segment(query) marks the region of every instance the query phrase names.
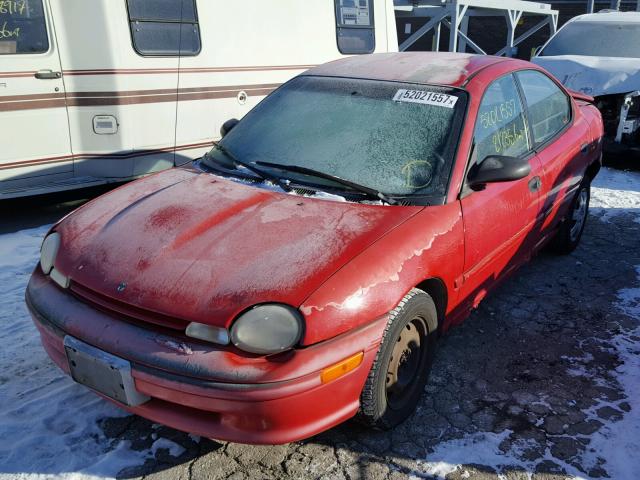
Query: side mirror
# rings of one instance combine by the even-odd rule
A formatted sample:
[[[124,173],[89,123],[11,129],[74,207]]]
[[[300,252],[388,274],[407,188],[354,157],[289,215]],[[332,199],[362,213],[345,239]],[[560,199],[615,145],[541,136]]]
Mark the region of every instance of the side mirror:
[[[221,137],[225,137],[239,122],[239,120],[234,118],[224,122],[220,129],[220,131]]]
[[[480,164],[473,167],[468,176],[467,181],[470,188],[477,188],[489,183],[507,182],[519,180],[528,176],[532,170],[528,160],[513,157],[503,156],[488,156]]]
[[[538,56],[542,50],[542,46],[538,46],[534,48],[533,48],[531,52],[531,59],[532,59]]]

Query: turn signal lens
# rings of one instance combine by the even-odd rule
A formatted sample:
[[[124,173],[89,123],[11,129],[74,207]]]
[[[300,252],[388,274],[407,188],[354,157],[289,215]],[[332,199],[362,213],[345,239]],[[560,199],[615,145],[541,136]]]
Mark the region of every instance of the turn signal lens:
[[[321,380],[323,384],[325,384],[337,379],[358,367],[362,363],[364,355],[362,351],[332,366],[321,371]]]
[[[185,332],[187,336],[198,339],[222,345],[226,345],[229,344],[229,337],[228,332],[226,329],[199,323],[191,322],[187,327]]]

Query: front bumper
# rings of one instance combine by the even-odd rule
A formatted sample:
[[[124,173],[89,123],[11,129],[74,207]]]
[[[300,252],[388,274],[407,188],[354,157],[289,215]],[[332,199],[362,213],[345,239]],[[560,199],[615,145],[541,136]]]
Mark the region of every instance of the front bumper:
[[[69,369],[63,343],[65,335],[69,335],[130,362],[136,390],[152,399],[138,407],[119,406],[148,419],[183,431],[215,439],[252,444],[281,444],[307,438],[330,428],[355,415],[359,407],[359,397],[376,354],[387,320],[386,315],[361,328],[322,343],[269,358],[252,356],[230,349],[191,340],[123,321],[115,315],[97,310],[56,285],[37,268],[32,276],[26,292],[27,305],[41,336],[43,346],[54,362],[68,374]],[[364,352],[363,362],[358,368],[326,385],[319,380],[321,370],[359,352]]]

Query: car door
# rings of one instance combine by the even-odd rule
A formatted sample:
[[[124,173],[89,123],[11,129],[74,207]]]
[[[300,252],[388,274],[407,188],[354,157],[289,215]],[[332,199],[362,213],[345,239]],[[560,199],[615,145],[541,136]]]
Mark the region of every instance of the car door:
[[[484,188],[473,191],[466,189],[461,196],[461,208],[463,213],[465,248],[465,267],[460,291],[461,299],[471,307],[477,306],[494,284],[530,256],[530,249],[536,234],[534,230],[539,206],[539,189],[541,169],[533,151],[520,94],[513,75],[509,74],[494,81],[486,90],[479,108],[474,134],[474,145],[470,168],[492,155],[522,158],[527,158],[531,166],[531,172],[528,177],[516,181],[487,184]]]
[[[542,72],[533,70],[526,70],[515,73],[523,94],[533,142],[542,170],[542,184],[540,192],[540,214],[537,228],[540,232],[539,242],[540,246],[547,236],[553,233],[565,214],[584,173],[585,156],[589,156],[591,147],[590,128],[586,119],[572,110],[572,102],[566,93],[552,80]]]
[[[0,153],[0,195],[72,177],[73,169],[67,110],[60,61],[47,2],[40,0],[17,0],[9,2],[0,2],[0,122],[2,126],[2,139]]]

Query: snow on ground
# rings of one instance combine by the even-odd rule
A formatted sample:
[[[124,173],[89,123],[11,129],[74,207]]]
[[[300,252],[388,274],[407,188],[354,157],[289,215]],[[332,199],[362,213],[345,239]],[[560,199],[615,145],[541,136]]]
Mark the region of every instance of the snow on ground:
[[[49,360],[40,343],[39,337],[24,305],[24,291],[31,272],[38,260],[40,244],[49,227],[38,228],[0,236],[0,351],[0,474],[0,479],[68,478],[112,477],[125,467],[139,465],[163,448],[179,456],[183,448],[167,439],[159,439],[150,450],[139,452],[129,448],[128,441],[115,444],[105,437],[98,423],[101,418],[125,416],[121,410],[72,382]]]
[[[24,306],[23,295],[30,273],[38,260],[40,244],[48,226],[0,236],[0,392],[0,479],[28,479],[43,478],[72,479],[113,477],[124,468],[142,464],[160,449],[165,449],[175,457],[182,454],[183,448],[165,438],[158,439],[148,450],[134,451],[128,441],[118,441],[107,438],[99,425],[100,418],[125,416],[122,411],[72,382],[50,362],[40,344],[39,338]],[[474,463],[493,467],[499,470],[501,465],[517,465],[531,473],[531,465],[521,460],[520,452],[527,448],[527,441],[516,442],[507,455],[498,447],[511,432],[507,430],[501,433],[479,433],[439,444],[425,465],[427,471],[439,478],[458,469],[460,465]],[[606,468],[614,479],[636,478],[629,461],[640,451],[640,415],[625,415],[622,421],[609,423],[591,437],[593,461],[600,455],[608,459]],[[626,211],[637,215],[640,222],[640,174],[604,169],[593,185],[592,212],[606,222]],[[640,330],[622,332],[611,341],[611,346],[623,361],[617,371],[618,380],[624,387],[633,412],[640,412]],[[640,287],[631,286],[619,292],[619,309],[630,316],[640,318]],[[563,465],[567,472],[581,479],[580,472],[570,465]]]
[[[634,172],[626,172],[607,168],[603,168],[592,185],[591,212],[599,216],[601,220],[608,221],[615,216],[624,213],[631,212],[639,215],[636,221],[640,222],[640,173]]]
[[[640,362],[640,327],[633,330],[624,331],[611,339],[610,344],[622,362],[616,373],[616,377],[625,390],[625,395],[633,413],[625,415],[621,421],[610,422],[590,437],[589,453],[583,460],[583,467],[597,466],[599,456],[607,460],[605,467],[611,478],[618,480],[629,480],[638,478],[638,462],[640,447]],[[523,440],[505,453],[498,447],[512,433],[507,430],[498,434],[481,432],[456,440],[440,443],[434,452],[429,454],[425,470],[439,479],[444,479],[446,475],[462,468],[462,464],[474,464],[493,467],[497,472],[506,466],[519,467],[531,475],[540,459],[530,462],[524,461],[520,453],[525,450],[528,442]],[[640,174],[604,168],[592,185],[591,212],[605,222],[620,214],[632,214],[637,216],[636,221],[640,222]],[[639,285],[618,291],[619,302],[616,306],[622,313],[640,320],[640,266],[637,266]],[[577,479],[588,478],[573,466],[565,463],[562,467]],[[592,410],[591,417],[597,419],[595,412],[602,407],[615,405],[602,399]],[[547,449],[546,458],[558,463],[558,459],[551,456]],[[573,373],[578,375],[585,373],[575,368]]]

